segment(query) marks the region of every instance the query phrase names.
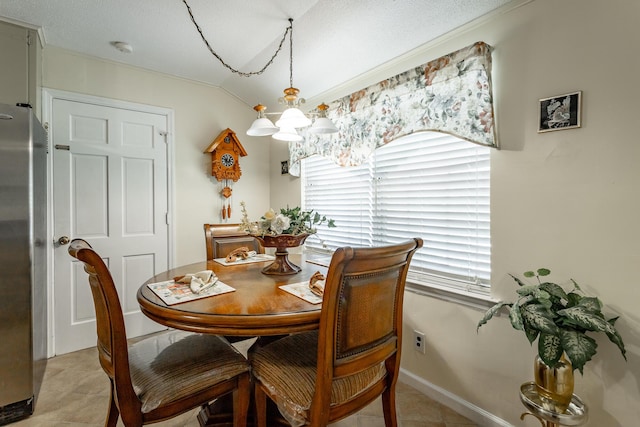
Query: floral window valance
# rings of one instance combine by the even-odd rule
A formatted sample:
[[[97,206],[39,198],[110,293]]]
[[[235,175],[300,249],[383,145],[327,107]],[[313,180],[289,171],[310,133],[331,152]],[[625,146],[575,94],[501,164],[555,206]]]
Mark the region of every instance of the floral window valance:
[[[316,154],[328,157],[340,166],[355,166],[363,163],[375,149],[399,137],[421,131],[437,131],[450,134],[472,142],[491,147],[498,147],[494,124],[491,79],[491,47],[482,41],[402,73],[330,103],[328,116],[340,130],[337,134],[329,136],[318,136],[307,132],[303,141],[290,143],[290,174],[299,176],[301,159]]]

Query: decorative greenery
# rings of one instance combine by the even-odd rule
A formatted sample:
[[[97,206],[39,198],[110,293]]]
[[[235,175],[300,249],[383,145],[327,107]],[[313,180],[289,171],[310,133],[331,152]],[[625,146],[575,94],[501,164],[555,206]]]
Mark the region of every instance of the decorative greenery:
[[[525,278],[537,278],[538,284],[530,285],[511,275],[519,286],[517,290],[518,298],[515,302],[499,302],[487,311],[477,325],[477,329],[487,322],[503,307],[509,307],[509,317],[513,328],[524,331],[531,345],[538,338],[538,355],[548,366],[555,367],[564,352],[571,362],[574,370],[578,369],[582,375],[584,364],[596,354],[597,345],[594,339],[585,333],[590,332],[604,332],[612,343],[617,345],[626,361],[626,352],[622,338],[614,327],[617,317],[606,320],[601,311],[603,306],[599,298],[585,296],[576,282],[571,278],[574,288],[568,293],[559,285],[549,282],[543,282],[540,278],[550,275],[550,269],[540,268],[536,272],[528,271],[523,274]]]
[[[262,216],[259,221],[251,222],[248,218],[245,202],[241,202],[242,220],[240,225],[240,229],[256,235],[271,235],[273,236],[283,234],[295,235],[302,234],[315,234],[317,231],[316,227],[324,223],[330,228],[336,227],[333,219],[329,219],[312,210],[308,211],[304,211],[300,207],[290,208],[281,208],[278,214],[272,208]]]

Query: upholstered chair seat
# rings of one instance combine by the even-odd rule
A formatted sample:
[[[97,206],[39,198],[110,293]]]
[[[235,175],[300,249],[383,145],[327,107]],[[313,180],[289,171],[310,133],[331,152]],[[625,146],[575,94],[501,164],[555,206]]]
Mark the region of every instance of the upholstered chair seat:
[[[315,379],[317,375],[317,357],[318,335],[317,331],[290,335],[252,353],[251,360],[254,375],[267,388],[273,391],[276,397],[275,401],[281,414],[293,426],[304,425],[306,419],[310,419],[309,411],[311,407],[315,389]],[[380,364],[349,376],[337,379],[331,384],[331,395],[330,406],[342,405],[361,394],[385,377],[386,371],[384,364]]]
[[[166,406],[183,398],[202,393],[218,384],[249,371],[247,362],[243,355],[227,342],[224,338],[214,335],[196,334],[180,331],[171,331],[138,342],[129,347],[129,360],[132,384],[135,392],[141,402],[142,413],[147,413],[161,406]]]

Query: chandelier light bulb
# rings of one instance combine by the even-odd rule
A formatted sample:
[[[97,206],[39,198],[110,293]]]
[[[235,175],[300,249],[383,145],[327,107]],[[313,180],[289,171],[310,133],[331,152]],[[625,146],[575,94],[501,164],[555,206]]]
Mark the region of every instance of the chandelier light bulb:
[[[292,107],[285,110],[282,115],[280,119],[276,122],[276,126],[281,127],[302,128],[311,125],[311,121],[302,111],[297,108]]]
[[[319,134],[330,134],[337,133],[338,129],[331,120],[325,117],[318,117],[314,122],[312,126],[309,130],[310,133]]]
[[[279,128],[274,125],[265,115],[266,106],[259,104],[254,107],[254,109],[258,114],[257,119],[253,122],[251,126],[246,132],[247,135],[252,136],[268,136],[278,132]]]
[[[312,126],[309,130],[310,133],[317,134],[330,134],[337,133],[339,130],[331,120],[326,117],[326,112],[330,106],[324,103],[317,107],[319,117],[315,120]]]
[[[272,135],[273,139],[290,142],[295,142],[302,141],[303,137],[296,132],[295,128],[291,127],[280,127],[280,130],[276,133]]]

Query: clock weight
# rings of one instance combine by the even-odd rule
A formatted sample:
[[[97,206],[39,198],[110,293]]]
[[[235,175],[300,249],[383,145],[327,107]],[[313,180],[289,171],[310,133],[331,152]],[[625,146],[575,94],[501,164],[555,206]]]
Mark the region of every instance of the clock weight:
[[[229,186],[228,180],[225,180],[225,187],[221,191],[221,195],[224,197],[223,202],[222,211],[221,211],[223,220],[231,217],[231,213],[230,198],[232,194],[232,190]]]

